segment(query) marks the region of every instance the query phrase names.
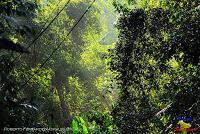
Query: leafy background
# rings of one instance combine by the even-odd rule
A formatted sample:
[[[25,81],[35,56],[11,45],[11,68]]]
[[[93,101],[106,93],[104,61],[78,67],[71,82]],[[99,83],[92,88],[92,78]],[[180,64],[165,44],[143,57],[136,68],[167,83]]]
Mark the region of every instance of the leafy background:
[[[1,132],[5,133],[4,128],[21,128],[25,127],[34,128],[65,128],[70,127],[74,134],[81,133],[135,133],[172,133],[178,122],[177,117],[194,117],[191,122],[192,127],[199,127],[200,122],[199,93],[199,45],[199,1],[175,0],[96,0],[95,2],[71,33],[67,36],[73,26],[85,11],[92,1],[86,0],[72,0],[66,5],[68,1],[46,0],[4,0],[0,2],[0,85],[0,120]],[[47,62],[43,65],[44,62],[62,41],[61,46]],[[53,22],[50,21],[57,15],[58,15]],[[73,133],[64,131],[61,133]],[[62,8],[64,9],[58,16]],[[45,30],[41,35],[38,34]]]

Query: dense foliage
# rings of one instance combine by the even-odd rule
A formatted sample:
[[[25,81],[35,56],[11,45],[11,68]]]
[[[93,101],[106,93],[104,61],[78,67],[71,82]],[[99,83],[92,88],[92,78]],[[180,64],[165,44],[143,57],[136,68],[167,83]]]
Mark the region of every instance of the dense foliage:
[[[37,126],[36,122],[35,117],[36,119],[37,117],[37,112],[35,111],[39,110],[32,105],[26,104],[24,96],[20,93],[22,93],[21,86],[22,82],[17,80],[17,78],[15,74],[14,66],[14,62],[12,61],[11,56],[1,51],[0,56],[0,85],[1,83],[0,92],[0,103],[1,107],[0,112],[0,124],[1,128],[0,133],[4,127],[30,126]],[[26,23],[19,23],[19,17],[24,18],[25,18],[29,15],[31,15],[34,10],[37,6],[35,3],[31,2],[16,1],[12,1],[6,2],[7,1],[2,1],[0,5],[0,27],[0,33],[1,37],[8,38],[13,38],[15,34],[16,35],[20,38],[21,37],[25,34],[33,35],[34,33],[31,26],[26,25]],[[22,53],[23,48],[22,46],[15,44],[15,46],[11,44],[10,45],[11,41],[9,42],[5,39],[0,42],[1,47],[7,45],[9,49],[14,50],[21,51]],[[34,114],[35,118],[32,118]]]
[[[76,0],[68,2],[68,0],[59,1],[55,0],[46,1],[40,0],[32,0],[28,1],[18,0],[0,1],[0,39],[1,51],[0,56],[1,60],[0,69],[1,73],[0,78],[1,84],[0,91],[1,99],[0,120],[1,132],[4,127],[11,128],[15,127],[20,128],[26,127],[33,128],[43,127],[62,128],[70,127],[74,118],[82,115],[82,119],[87,122],[86,127],[94,126],[90,131],[99,131],[92,123],[96,120],[90,117],[90,123],[88,114],[95,109],[99,111],[105,112],[110,110],[112,105],[110,101],[114,98],[106,91],[110,84],[113,73],[106,68],[106,57],[108,54],[108,49],[112,47],[116,37],[116,33],[113,28],[112,24],[116,18],[111,7],[111,2],[107,3],[103,1],[99,1],[92,6],[71,33],[67,36],[71,29],[81,17],[91,3],[90,1],[84,0]],[[53,55],[43,67],[42,65],[44,62],[61,42],[60,48]],[[30,54],[24,54],[18,50],[23,50]],[[106,12],[111,12],[110,16],[106,16]],[[65,6],[62,12],[59,11]],[[41,33],[44,29],[45,31]]]
[[[0,107],[0,133],[7,133],[6,128],[63,128],[51,132],[47,131],[27,132],[16,131],[16,133],[42,133],[105,134],[118,133],[127,134],[131,133],[136,134],[153,133],[172,133],[178,122],[177,117],[192,117],[191,126],[196,129],[200,124],[200,89],[199,85],[200,69],[199,18],[200,8],[198,0],[97,0],[91,5],[92,0],[0,0]],[[116,24],[117,17],[119,17]]]
[[[112,70],[119,72],[119,74],[116,78],[121,90],[120,98],[117,103],[112,113],[115,122],[120,129],[122,133],[166,133],[171,132],[178,122],[177,117],[193,117],[192,126],[197,128],[200,122],[199,107],[200,92],[199,83],[199,58],[200,53],[199,34],[199,12],[198,1],[192,1],[190,2],[182,0],[184,1],[167,1],[156,3],[159,1],[151,1],[142,6],[138,2],[138,8],[133,9],[125,14],[123,13],[121,18],[120,18],[117,26],[120,31],[118,41],[114,50],[112,49],[110,66]],[[123,10],[118,10],[119,12],[123,12]],[[121,9],[120,6],[116,9]]]

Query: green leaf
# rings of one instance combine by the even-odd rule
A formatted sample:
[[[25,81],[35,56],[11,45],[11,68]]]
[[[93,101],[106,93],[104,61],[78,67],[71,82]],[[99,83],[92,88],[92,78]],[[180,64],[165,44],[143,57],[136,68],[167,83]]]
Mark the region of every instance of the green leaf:
[[[81,123],[83,131],[83,134],[88,134],[88,130],[87,129],[86,124],[82,117],[79,117],[79,119]]]
[[[72,126],[73,134],[78,134],[79,131],[78,126],[78,122],[75,120],[72,121]]]

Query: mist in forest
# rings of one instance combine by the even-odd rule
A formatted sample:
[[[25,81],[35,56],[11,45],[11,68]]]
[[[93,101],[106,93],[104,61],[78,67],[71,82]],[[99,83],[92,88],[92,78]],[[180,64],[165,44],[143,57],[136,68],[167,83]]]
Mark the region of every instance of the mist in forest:
[[[28,134],[36,133],[95,134],[146,134],[198,133],[200,129],[200,96],[199,79],[200,51],[199,22],[200,4],[198,0],[165,1],[161,0],[26,0],[2,0],[0,4],[0,129],[0,133],[19,133]]]

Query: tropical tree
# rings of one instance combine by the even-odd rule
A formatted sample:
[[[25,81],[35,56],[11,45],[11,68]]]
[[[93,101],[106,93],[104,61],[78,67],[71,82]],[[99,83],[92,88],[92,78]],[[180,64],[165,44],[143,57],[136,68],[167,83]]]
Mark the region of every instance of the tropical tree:
[[[119,73],[116,78],[121,91],[120,97],[113,110],[112,113],[114,120],[122,133],[169,133],[178,122],[177,117],[193,117],[192,123],[195,128],[200,123],[199,116],[199,67],[199,9],[197,1],[159,1],[155,0],[145,1],[146,0],[136,1],[133,7],[132,2],[127,3],[123,6],[119,4],[114,3],[117,10],[122,14],[117,26],[120,32],[116,46],[111,53],[111,60],[110,65],[111,69]]]

